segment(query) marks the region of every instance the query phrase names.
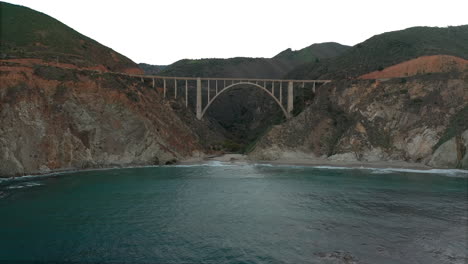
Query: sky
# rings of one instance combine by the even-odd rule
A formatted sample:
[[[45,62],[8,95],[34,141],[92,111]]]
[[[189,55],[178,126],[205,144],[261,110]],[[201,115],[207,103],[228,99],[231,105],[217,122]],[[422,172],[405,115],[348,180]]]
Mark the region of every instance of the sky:
[[[246,57],[271,57],[288,48],[295,50],[304,48],[314,43],[328,42],[332,41],[347,45],[355,45],[377,34],[417,26],[435,26],[442,27],[468,24],[468,0],[389,0],[385,1],[371,0],[285,0],[281,1],[271,0],[134,0],[130,1],[80,0],[7,0],[6,2],[26,6],[49,15],[57,19],[81,33],[111,48],[135,61],[158,65],[167,65],[182,59]]]

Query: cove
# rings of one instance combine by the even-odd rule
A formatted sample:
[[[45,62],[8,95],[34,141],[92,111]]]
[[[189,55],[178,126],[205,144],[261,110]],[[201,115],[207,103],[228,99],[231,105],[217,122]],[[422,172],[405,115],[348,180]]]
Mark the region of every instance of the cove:
[[[431,171],[313,167],[210,163],[212,164],[120,169],[78,172],[48,177],[34,177],[0,182],[0,263],[52,262],[121,263],[465,263],[467,243],[468,180],[466,171]]]

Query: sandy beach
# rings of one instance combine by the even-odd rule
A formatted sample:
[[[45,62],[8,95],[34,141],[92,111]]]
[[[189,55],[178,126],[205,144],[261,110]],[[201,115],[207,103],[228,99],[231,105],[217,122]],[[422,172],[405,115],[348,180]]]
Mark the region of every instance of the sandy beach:
[[[387,161],[365,162],[338,161],[334,161],[321,158],[281,158],[274,160],[251,160],[247,155],[239,154],[223,154],[221,155],[216,155],[193,158],[183,160],[178,164],[201,164],[212,161],[236,163],[241,164],[249,163],[256,164],[290,165],[303,166],[323,166],[342,167],[385,168],[416,169],[423,170],[437,169],[423,164],[400,161]]]

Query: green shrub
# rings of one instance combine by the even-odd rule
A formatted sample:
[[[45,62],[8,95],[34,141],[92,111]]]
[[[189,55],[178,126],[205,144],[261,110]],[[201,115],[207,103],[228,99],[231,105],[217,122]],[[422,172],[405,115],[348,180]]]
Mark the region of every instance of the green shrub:
[[[36,65],[34,68],[34,73],[35,75],[47,80],[55,80],[64,82],[65,81],[78,81],[78,79],[74,71],[72,70],[64,69],[56,67],[48,66]]]
[[[225,140],[223,143],[223,147],[226,151],[233,152],[238,152],[242,150],[243,146],[243,145],[238,143],[231,140]]]
[[[6,93],[7,100],[8,102],[12,102],[16,101],[23,91],[27,90],[27,88],[28,88],[26,83],[21,83],[14,86],[8,87]]]

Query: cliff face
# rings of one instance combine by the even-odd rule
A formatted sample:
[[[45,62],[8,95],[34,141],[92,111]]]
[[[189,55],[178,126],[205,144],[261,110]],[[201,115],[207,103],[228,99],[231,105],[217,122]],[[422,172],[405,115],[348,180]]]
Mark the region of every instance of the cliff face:
[[[292,152],[311,157],[320,157],[338,161],[377,161],[400,160],[421,163],[436,167],[461,168],[468,168],[468,72],[463,73],[439,73],[402,79],[394,79],[382,82],[371,80],[359,80],[336,82],[320,87],[310,105],[301,113],[284,124],[273,127],[256,145],[250,156],[256,159],[275,159],[281,157],[286,153]]]
[[[0,68],[0,163],[0,176],[7,176],[46,172],[50,170],[98,167],[160,164],[170,163],[180,158],[192,155],[204,150],[199,142],[203,139],[184,121],[172,109],[169,101],[162,100],[161,92],[153,88],[151,83],[143,83],[138,79],[118,75],[87,70],[68,69],[37,64],[33,66],[10,61],[2,60]],[[188,110],[184,119],[195,119]],[[203,131],[207,126],[199,125],[197,129]]]

